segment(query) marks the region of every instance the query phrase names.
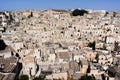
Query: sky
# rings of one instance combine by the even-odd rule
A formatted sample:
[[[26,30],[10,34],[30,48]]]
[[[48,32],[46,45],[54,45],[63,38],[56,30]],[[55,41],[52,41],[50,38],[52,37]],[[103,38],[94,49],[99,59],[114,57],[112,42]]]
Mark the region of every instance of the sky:
[[[77,8],[88,9],[100,10],[115,11],[120,11],[120,0],[0,0],[0,10],[19,10],[34,9],[40,10],[51,9],[73,9]]]

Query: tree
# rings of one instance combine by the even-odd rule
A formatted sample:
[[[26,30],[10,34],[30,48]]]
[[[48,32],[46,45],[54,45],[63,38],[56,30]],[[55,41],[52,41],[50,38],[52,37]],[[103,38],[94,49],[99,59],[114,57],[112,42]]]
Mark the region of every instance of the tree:
[[[12,15],[11,12],[9,18],[8,22],[9,24],[14,20]]]
[[[113,12],[113,17],[116,17],[117,12]]]
[[[94,49],[95,51],[95,47],[96,43],[95,41],[93,42],[88,43],[88,47],[91,47],[93,51]]]
[[[70,77],[68,76],[67,80],[73,80],[73,77]]]
[[[11,55],[14,56],[13,50],[12,52],[11,50]]]
[[[44,80],[38,77],[36,77],[32,80]]]
[[[111,77],[115,77],[117,73],[116,69],[114,68],[116,67],[109,67],[108,70],[108,75]]]
[[[45,80],[45,76],[38,76],[40,77],[36,77],[32,80]]]
[[[91,76],[89,75],[85,75],[83,76],[78,80],[96,80],[94,76],[93,75]]]
[[[101,75],[102,79],[103,80],[105,80],[105,75],[103,74]]]
[[[58,79],[53,78],[55,79],[52,80],[62,80],[60,78]]]
[[[119,44],[120,43],[116,42],[114,44],[114,51],[119,52],[120,50]]]
[[[16,53],[16,57],[20,57],[18,53]]]
[[[80,9],[75,9],[72,13],[73,16],[83,16],[84,14],[88,14],[88,11],[84,10],[85,9],[79,10]]]
[[[83,9],[81,10],[80,11],[80,16],[82,16],[86,13],[87,15],[88,13],[89,12]]]
[[[5,50],[5,49],[7,46],[3,40],[1,38],[0,41],[0,50]]]
[[[62,44],[59,43],[59,47],[62,47]]]
[[[73,16],[78,16],[80,11],[79,9],[75,9],[72,13]]]
[[[29,18],[33,17],[33,13],[32,11],[28,17]]]
[[[19,79],[22,80],[29,80],[29,79],[28,75],[21,75]]]
[[[3,28],[2,32],[6,32],[6,27],[3,27]]]
[[[92,50],[96,50],[95,49],[96,42],[94,41],[93,43]]]
[[[7,20],[7,24],[9,25],[14,21],[13,16],[11,12],[7,11],[8,14],[9,12],[9,16],[5,14],[4,14]]]
[[[95,57],[95,58],[97,61],[98,63],[99,58],[99,54],[97,53]]]
[[[91,70],[90,65],[89,63],[87,70],[87,73],[90,73]]]

